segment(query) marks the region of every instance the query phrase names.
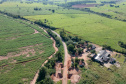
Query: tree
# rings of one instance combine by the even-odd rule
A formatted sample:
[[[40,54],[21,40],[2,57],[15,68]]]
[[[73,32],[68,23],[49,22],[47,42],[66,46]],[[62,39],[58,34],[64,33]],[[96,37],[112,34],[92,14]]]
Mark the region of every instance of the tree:
[[[44,65],[49,69],[54,69],[55,65],[55,58],[51,58],[53,59],[49,59],[47,63]]]
[[[57,60],[58,61],[62,62],[63,60],[61,51],[58,51],[55,56],[56,56]]]
[[[84,59],[81,59],[82,62],[84,62]]]
[[[75,61],[75,63],[79,63],[79,60],[76,56]]]
[[[93,47],[92,46],[91,44],[87,46],[88,49]]]
[[[77,37],[79,36],[73,36],[71,39],[75,42],[77,42],[81,40],[81,39]]]
[[[77,43],[83,46],[85,41],[82,41],[82,40]]]
[[[94,50],[89,51],[92,53],[96,53],[96,51]]]
[[[83,53],[83,49],[82,48],[78,48],[78,53],[79,55]]]
[[[52,13],[55,13],[55,10],[52,10]]]
[[[75,68],[77,68],[78,64],[78,63],[75,62]]]
[[[112,50],[111,46],[105,45],[103,45],[103,51],[105,49]]]
[[[68,39],[67,35],[63,29],[61,32],[60,30],[60,35],[64,41],[68,41]]]
[[[47,71],[45,67],[42,67],[40,70],[39,75],[37,79],[37,82],[39,82],[44,79],[47,74]]]
[[[73,41],[72,40],[68,40],[66,44],[69,45],[69,44],[73,44]]]
[[[72,53],[73,53],[75,46],[71,44],[68,45],[68,50]]]
[[[38,83],[36,84],[54,84],[54,83],[50,77],[48,78],[44,78],[46,79],[42,80]]]

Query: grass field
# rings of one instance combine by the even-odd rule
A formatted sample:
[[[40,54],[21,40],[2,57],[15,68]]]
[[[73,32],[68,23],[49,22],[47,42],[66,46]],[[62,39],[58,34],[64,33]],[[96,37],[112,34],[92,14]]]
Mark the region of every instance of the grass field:
[[[8,59],[6,59],[0,60],[0,80],[0,84],[18,84],[20,83],[25,84],[29,84],[30,82],[33,78],[35,74],[40,67],[41,65],[47,58],[48,57],[54,53],[54,49],[52,45],[53,41],[51,40],[49,35],[48,35],[36,25],[31,25],[26,22],[16,19],[0,14],[0,56],[1,58],[8,57]],[[34,34],[34,29],[38,30],[40,32],[35,34]],[[2,66],[3,66],[6,65],[5,67],[1,67]]]
[[[126,63],[123,63],[120,68],[114,67],[116,66],[111,66],[110,69],[107,69],[107,68],[100,65],[98,65],[100,64],[95,62],[89,61],[88,62],[89,69],[86,69],[82,68],[81,71],[82,71],[81,74],[81,79],[78,84],[102,84],[100,83],[105,84],[109,84],[107,83],[112,84],[125,84],[126,82],[124,79],[126,79],[126,75],[125,77],[126,74],[125,69],[126,71],[126,66],[125,68]]]
[[[15,15],[27,16],[34,15],[49,15],[53,14],[52,11],[53,10],[55,10],[55,13],[66,14],[74,14],[72,13],[77,14],[81,14],[86,13],[81,11],[69,9],[64,9],[61,7],[59,7],[55,5],[51,5],[47,4],[49,5],[44,5],[41,3],[34,3],[30,4],[17,2],[4,2],[6,3],[0,4],[0,10],[6,12],[11,13]],[[41,8],[41,10],[35,10],[33,9],[37,7],[37,8]],[[49,10],[50,9],[52,10]]]
[[[51,15],[45,15],[29,16],[24,17],[26,18],[33,21],[37,20],[41,19],[40,20],[44,21],[44,19],[48,20],[48,23],[46,24],[53,26],[57,28],[64,29],[67,31],[73,33],[71,34],[75,34],[83,38],[84,39],[100,45],[106,44],[117,50],[121,50],[122,48],[118,46],[118,41],[122,41],[125,42],[126,40],[125,38],[126,32],[125,33],[126,29],[125,30],[126,25],[125,22],[118,21],[113,19],[110,19],[93,14],[55,14]]]
[[[125,20],[126,18],[126,10],[125,12],[126,8],[126,2],[121,2],[123,3],[111,4],[114,5],[113,7],[110,7],[109,3],[108,5],[103,5],[105,6],[91,8],[91,10],[96,11],[94,12],[106,13],[104,14],[112,15],[112,18],[116,18],[115,17],[118,19]],[[119,7],[116,8],[115,6],[119,6]]]
[[[0,10],[3,11],[11,13],[17,15],[22,15],[20,16],[29,15],[37,15],[48,14],[52,14],[52,12],[46,9],[50,9],[54,8],[54,9],[58,6],[53,5],[55,6],[49,5],[44,5],[41,3],[34,3],[30,4],[17,2],[6,2],[2,4],[0,4]],[[33,9],[37,7],[40,8],[42,8],[42,10],[38,11],[40,10],[37,11]]]

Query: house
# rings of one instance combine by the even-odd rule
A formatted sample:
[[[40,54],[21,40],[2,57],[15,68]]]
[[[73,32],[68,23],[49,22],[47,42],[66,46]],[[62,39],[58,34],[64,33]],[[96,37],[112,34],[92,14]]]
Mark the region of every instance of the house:
[[[98,52],[100,53],[96,54],[98,55],[94,57],[95,60],[101,63],[108,62],[110,59],[110,55],[106,50],[102,50]]]

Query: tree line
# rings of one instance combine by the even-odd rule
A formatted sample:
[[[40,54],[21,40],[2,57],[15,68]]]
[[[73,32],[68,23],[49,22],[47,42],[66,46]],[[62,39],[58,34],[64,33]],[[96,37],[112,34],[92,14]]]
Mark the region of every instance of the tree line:
[[[72,7],[72,5],[82,4],[91,3],[96,3],[96,1],[92,1],[94,0],[90,1],[78,1],[70,2],[63,4],[58,5],[58,6],[67,7],[67,8]]]
[[[60,40],[57,36],[58,35],[55,35],[49,28],[47,31],[50,36],[53,37],[53,38],[56,42],[56,44],[59,50],[58,51],[52,58],[48,60],[48,62],[44,65],[45,66],[41,68],[39,74],[39,75],[36,82],[38,84],[54,84],[53,80],[49,77],[53,74],[55,74],[56,70],[55,72],[55,66],[56,62],[63,62],[63,56],[64,58],[63,54],[64,56],[63,51],[61,48],[63,46]]]
[[[3,14],[4,14],[11,17],[16,19],[20,19],[24,20],[29,21],[28,19],[24,18],[23,17],[19,15],[15,15],[10,13],[4,12],[0,10],[0,13]]]
[[[44,27],[47,28],[54,30],[59,28],[57,28],[53,27],[45,24],[40,20],[36,20],[34,23]]]

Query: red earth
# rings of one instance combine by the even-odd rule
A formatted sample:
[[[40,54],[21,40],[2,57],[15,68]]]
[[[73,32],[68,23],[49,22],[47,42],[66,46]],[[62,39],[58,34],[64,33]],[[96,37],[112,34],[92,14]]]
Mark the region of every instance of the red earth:
[[[95,7],[96,5],[100,5],[98,4],[79,4],[77,5],[72,5],[73,8],[82,8],[91,7]]]

